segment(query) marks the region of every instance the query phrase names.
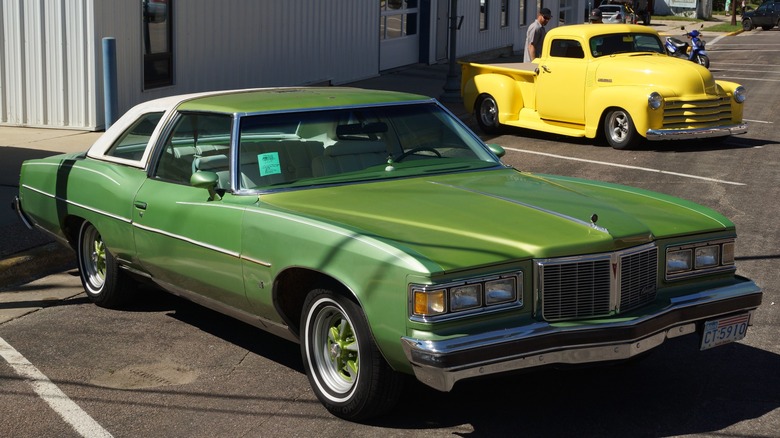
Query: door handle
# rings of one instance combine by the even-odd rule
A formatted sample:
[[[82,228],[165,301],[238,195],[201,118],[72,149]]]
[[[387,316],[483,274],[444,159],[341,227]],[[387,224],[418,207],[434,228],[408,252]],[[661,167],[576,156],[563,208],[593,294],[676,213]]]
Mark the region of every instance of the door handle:
[[[542,65],[541,68],[545,71],[543,72],[550,73],[551,71],[546,65]]]
[[[141,210],[145,210],[147,207],[147,203],[139,201],[135,201],[134,204],[135,207]]]

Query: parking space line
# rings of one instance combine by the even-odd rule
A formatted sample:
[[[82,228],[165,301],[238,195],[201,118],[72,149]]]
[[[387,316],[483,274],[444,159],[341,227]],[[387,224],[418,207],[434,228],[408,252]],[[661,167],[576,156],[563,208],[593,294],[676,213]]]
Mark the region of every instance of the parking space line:
[[[22,355],[2,338],[0,338],[0,356],[13,368],[15,372],[29,382],[36,393],[66,422],[70,425],[83,437],[111,437],[113,436],[84,411]]]
[[[510,150],[523,153],[533,154],[574,161],[590,163],[623,168],[650,172],[696,179],[731,185],[744,186],[747,184],[706,177],[675,172],[649,168],[599,161],[572,157],[535,151],[526,150],[504,147],[505,150]]]

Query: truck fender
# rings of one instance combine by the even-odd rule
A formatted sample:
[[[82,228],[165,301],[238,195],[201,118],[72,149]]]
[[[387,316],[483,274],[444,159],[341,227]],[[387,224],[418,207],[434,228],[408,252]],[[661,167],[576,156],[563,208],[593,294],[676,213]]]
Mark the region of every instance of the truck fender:
[[[637,93],[637,86],[615,87],[601,87],[594,90],[589,97],[590,105],[585,117],[585,135],[589,138],[595,138],[601,131],[603,121],[607,111],[616,108],[622,108],[629,113],[639,135],[646,137],[647,130],[651,127],[660,127],[663,121],[663,110],[651,110],[648,105],[648,96],[655,90],[649,90],[645,93]]]
[[[463,97],[465,109],[473,111],[480,95],[487,94],[492,95],[499,107],[499,121],[503,122],[507,120],[517,120],[520,110],[523,106],[523,97],[516,80],[508,76],[500,74],[479,74],[467,81],[463,89]]]

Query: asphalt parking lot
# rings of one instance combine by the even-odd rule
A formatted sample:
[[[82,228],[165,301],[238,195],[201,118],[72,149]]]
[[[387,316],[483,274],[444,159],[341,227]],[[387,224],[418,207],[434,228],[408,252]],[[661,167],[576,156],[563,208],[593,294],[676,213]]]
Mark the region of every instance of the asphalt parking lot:
[[[0,324],[0,402],[0,435],[20,437],[118,436],[321,436],[573,436],[584,437],[729,436],[776,437],[780,428],[780,281],[780,186],[780,111],[777,106],[780,78],[780,29],[707,40],[715,78],[740,82],[750,90],[745,116],[750,125],[750,133],[720,142],[710,141],[649,143],[639,150],[619,151],[587,141],[516,130],[483,139],[507,148],[506,162],[522,170],[589,178],[641,187],[689,199],[721,211],[736,223],[739,236],[737,251],[738,273],[754,280],[764,289],[764,301],[745,340],[700,353],[695,337],[675,338],[640,362],[620,366],[541,371],[461,383],[445,395],[410,381],[399,407],[388,416],[370,424],[347,423],[329,415],[312,394],[301,363],[298,346],[151,288],[142,289],[139,303],[121,311],[103,309],[90,304],[82,292],[76,271],[69,269],[0,293],[0,311],[43,308]],[[52,409],[53,402],[65,412],[84,413],[66,417]]]

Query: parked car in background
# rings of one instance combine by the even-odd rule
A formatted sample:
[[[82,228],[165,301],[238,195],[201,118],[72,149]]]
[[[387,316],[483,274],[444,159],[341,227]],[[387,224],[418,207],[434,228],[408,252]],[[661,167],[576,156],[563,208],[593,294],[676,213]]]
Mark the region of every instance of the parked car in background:
[[[742,26],[745,31],[749,31],[755,28],[759,27],[765,30],[769,30],[776,26],[780,27],[780,0],[767,0],[754,10],[745,12],[742,17]]]
[[[115,308],[136,297],[135,279],[149,280],[166,290],[298,343],[313,392],[332,414],[351,420],[364,420],[388,411],[399,400],[405,373],[438,390],[449,391],[459,380],[538,366],[627,360],[659,346],[668,338],[689,335],[699,336],[702,351],[743,338],[763,295],[754,282],[735,274],[735,224],[709,208],[659,193],[595,181],[522,172],[501,163],[502,148],[487,145],[435,99],[409,94],[332,87],[262,89],[175,96],[143,103],[128,111],[87,151],[24,162],[15,207],[25,223],[42,229],[74,248],[86,296],[98,305]],[[264,375],[247,382],[262,387]]]
[[[597,8],[601,10],[603,23],[631,23],[631,15],[623,4],[602,4]]]

